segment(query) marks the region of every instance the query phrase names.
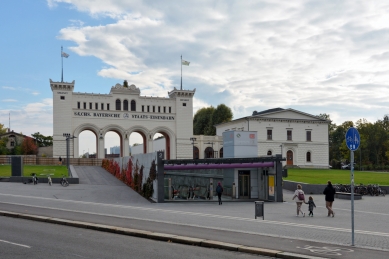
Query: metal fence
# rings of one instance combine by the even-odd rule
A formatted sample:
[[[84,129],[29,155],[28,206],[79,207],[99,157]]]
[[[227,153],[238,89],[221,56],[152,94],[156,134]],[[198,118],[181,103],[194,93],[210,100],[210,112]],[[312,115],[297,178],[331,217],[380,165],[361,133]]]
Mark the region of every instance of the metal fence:
[[[38,157],[34,155],[25,155],[27,156],[22,156],[23,158],[23,164],[32,165],[58,165],[59,161],[58,158]],[[70,158],[69,160],[69,164],[73,165],[88,166],[101,166],[102,164],[102,160],[104,159],[94,158]],[[11,164],[11,157],[13,156],[5,155],[1,155],[0,158],[0,164]],[[63,158],[62,161],[62,165],[66,165],[67,164],[66,159],[67,158]]]

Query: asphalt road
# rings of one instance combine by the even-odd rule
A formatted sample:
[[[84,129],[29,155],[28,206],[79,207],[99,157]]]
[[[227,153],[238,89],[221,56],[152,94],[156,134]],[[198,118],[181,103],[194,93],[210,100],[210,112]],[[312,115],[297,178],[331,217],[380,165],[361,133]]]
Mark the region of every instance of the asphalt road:
[[[87,167],[78,167],[77,171],[83,183],[64,188],[59,185],[50,186],[41,184],[36,186],[13,183],[0,183],[0,210],[12,211],[23,213],[111,225],[200,238],[284,251],[300,254],[330,258],[386,258],[389,251],[389,213],[387,207],[389,197],[367,197],[355,202],[355,246],[351,246],[350,201],[336,199],[334,206],[336,218],[327,218],[323,195],[312,195],[317,206],[314,217],[295,217],[295,204],[292,200],[292,192],[284,191],[284,203],[265,203],[265,220],[254,218],[254,203],[225,202],[219,207],[216,202],[178,202],[158,204],[148,202],[101,168]]]
[[[27,258],[32,259],[50,259],[54,258],[61,259],[72,258],[137,258],[160,259],[180,259],[185,258],[189,259],[200,258],[210,259],[219,258],[231,259],[242,258],[271,258],[269,257],[252,255],[244,253],[192,246],[164,242],[96,231],[86,229],[32,221],[22,219],[3,217],[0,221],[0,258],[5,259],[23,259]]]

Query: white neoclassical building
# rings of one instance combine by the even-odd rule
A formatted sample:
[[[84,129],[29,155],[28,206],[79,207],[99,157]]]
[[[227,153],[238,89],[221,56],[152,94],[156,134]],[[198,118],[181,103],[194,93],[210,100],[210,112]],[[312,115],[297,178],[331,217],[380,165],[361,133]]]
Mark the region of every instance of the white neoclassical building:
[[[116,132],[120,137],[121,156],[129,156],[129,137],[131,133],[136,132],[142,136],[144,153],[153,152],[153,136],[157,133],[163,134],[165,141],[165,155],[167,159],[179,159],[192,158],[192,146],[189,140],[193,135],[193,97],[196,90],[181,90],[175,89],[169,92],[167,97],[152,97],[140,96],[140,89],[133,85],[128,85],[126,81],[122,84],[117,84],[111,88],[109,94],[102,94],[74,92],[75,82],[55,82],[50,79],[50,86],[53,93],[53,157],[66,156],[66,144],[64,132],[77,138],[70,139],[70,157],[79,157],[79,134],[86,130],[93,132],[96,137],[97,158],[104,158],[105,154],[104,138],[106,133],[110,131]]]
[[[316,116],[292,109],[275,108],[259,112],[254,111],[252,115],[234,120],[223,124],[216,125],[216,132],[217,136],[221,136],[224,131],[238,130],[247,131],[256,131],[258,138],[258,156],[281,154],[287,160],[282,164],[290,166],[294,165],[304,168],[328,168],[329,162],[329,150],[328,129],[330,121],[321,118]]]

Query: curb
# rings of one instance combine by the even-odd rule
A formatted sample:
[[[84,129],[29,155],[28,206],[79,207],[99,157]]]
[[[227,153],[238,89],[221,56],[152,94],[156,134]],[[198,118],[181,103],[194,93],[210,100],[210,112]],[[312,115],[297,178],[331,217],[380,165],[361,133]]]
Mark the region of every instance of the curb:
[[[170,242],[188,245],[192,245],[210,248],[213,248],[252,254],[288,259],[326,259],[322,257],[317,257],[268,249],[264,248],[253,247],[219,241],[188,237],[171,234],[154,232],[113,226],[71,220],[26,214],[3,211],[0,211],[0,216],[11,217],[50,223],[81,228],[130,236],[144,238],[161,241]]]

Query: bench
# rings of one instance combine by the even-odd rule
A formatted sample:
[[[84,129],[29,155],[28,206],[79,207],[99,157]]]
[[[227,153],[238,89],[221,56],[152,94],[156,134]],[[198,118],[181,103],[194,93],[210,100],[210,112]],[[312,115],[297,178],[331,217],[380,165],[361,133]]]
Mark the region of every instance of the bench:
[[[344,199],[351,200],[351,193],[341,192],[336,192],[335,194],[335,198],[342,199]],[[360,194],[354,193],[354,200],[358,200],[362,199],[362,195]]]

